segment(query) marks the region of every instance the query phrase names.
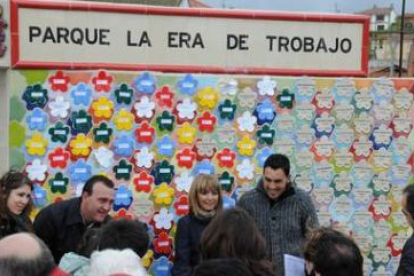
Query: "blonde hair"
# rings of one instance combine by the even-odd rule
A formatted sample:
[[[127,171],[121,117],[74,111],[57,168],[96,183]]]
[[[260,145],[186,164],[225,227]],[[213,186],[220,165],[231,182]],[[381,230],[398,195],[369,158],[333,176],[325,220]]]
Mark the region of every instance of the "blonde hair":
[[[215,211],[218,212],[222,211],[222,198],[220,190],[220,186],[217,177],[211,175],[203,174],[199,174],[194,180],[190,188],[189,195],[189,202],[190,212],[196,216],[200,217],[203,211],[198,201],[198,194],[203,193],[209,191],[216,191],[218,194],[218,202]]]

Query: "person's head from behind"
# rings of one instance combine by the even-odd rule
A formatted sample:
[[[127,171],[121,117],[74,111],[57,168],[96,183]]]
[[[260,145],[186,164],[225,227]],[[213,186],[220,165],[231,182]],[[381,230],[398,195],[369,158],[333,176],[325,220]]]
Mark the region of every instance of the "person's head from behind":
[[[140,257],[131,250],[127,249],[120,251],[121,250],[106,249],[106,250],[94,252],[91,257],[91,263],[89,273],[90,276],[105,276],[118,275],[141,276],[145,276],[147,275],[146,271],[141,264]]]
[[[20,233],[16,234],[10,235],[0,240],[0,276],[47,276],[52,272],[55,266],[54,260],[52,254],[43,242],[34,235],[27,233]]]
[[[306,243],[304,255],[306,262],[306,271],[307,275],[326,276],[363,276],[363,258],[359,249],[354,241],[340,232],[330,228],[321,228],[313,230],[310,235]]]
[[[290,164],[289,160],[285,155],[281,154],[271,154],[265,161],[263,169],[263,187],[268,197],[272,199],[276,199],[288,189],[290,185]]]
[[[203,261],[196,267],[194,272],[194,276],[212,276],[210,275],[219,276],[254,276],[247,265],[240,260],[236,259],[213,259],[211,260],[207,260]]]
[[[10,170],[1,177],[0,182],[0,215],[4,216],[4,215],[8,214],[15,215],[22,215],[28,216],[32,208],[31,193],[33,189],[33,184],[24,173],[14,170]]]
[[[81,199],[81,214],[83,218],[86,222],[103,222],[111,209],[114,199],[115,190],[114,189],[114,183],[108,178],[102,175],[96,175],[88,179],[85,184],[83,188]]]
[[[407,221],[410,226],[410,227],[414,228],[414,184],[409,184],[409,185],[405,187],[403,191],[402,204],[402,211],[405,216]]]
[[[147,230],[147,226],[143,223],[137,220],[132,220],[121,219],[110,221],[101,228],[99,242],[99,250],[110,249],[116,249],[120,250],[125,249],[132,249],[135,253],[141,257],[143,257],[147,251],[149,246],[149,236]]]
[[[212,175],[203,174],[199,174],[194,180],[190,188],[189,195],[189,200],[190,212],[196,216],[201,217],[207,214],[214,214],[220,212],[222,209],[222,198],[220,190],[220,185],[217,178]]]
[[[203,232],[200,243],[202,259],[205,260],[221,258],[236,258],[248,262],[254,260],[259,261],[265,259],[266,254],[265,247],[265,242],[254,221],[247,212],[240,208],[234,208],[228,209],[217,215],[208,225]]]
[[[80,255],[81,255],[87,258],[90,258],[91,254],[98,249],[99,245],[100,236],[101,228],[88,228],[83,235],[76,252]]]

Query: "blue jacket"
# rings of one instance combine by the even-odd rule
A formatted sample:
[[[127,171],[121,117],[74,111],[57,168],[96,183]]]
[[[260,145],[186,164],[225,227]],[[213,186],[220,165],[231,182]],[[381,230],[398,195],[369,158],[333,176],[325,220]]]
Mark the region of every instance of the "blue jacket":
[[[199,244],[202,233],[210,221],[212,219],[202,219],[198,218],[191,214],[180,218],[178,222],[176,235],[175,240],[175,258],[174,265],[172,271],[172,276],[191,276],[195,267],[200,261],[200,257]]]

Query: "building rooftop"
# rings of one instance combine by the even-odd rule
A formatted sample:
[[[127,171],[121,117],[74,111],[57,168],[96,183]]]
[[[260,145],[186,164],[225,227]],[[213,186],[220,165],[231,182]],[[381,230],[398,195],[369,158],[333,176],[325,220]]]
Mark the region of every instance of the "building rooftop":
[[[375,5],[374,4],[373,8],[362,11],[357,13],[357,14],[370,15],[387,15],[391,13],[394,9],[394,8],[391,4],[391,7],[378,7]]]

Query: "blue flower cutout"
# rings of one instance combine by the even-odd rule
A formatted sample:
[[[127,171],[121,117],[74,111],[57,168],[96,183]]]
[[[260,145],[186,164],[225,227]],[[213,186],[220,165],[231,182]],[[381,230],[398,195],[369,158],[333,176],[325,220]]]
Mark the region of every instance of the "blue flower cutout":
[[[223,207],[224,209],[228,209],[234,207],[235,207],[236,203],[235,199],[232,198],[226,195],[224,195],[223,198]]]
[[[82,82],[77,85],[71,90],[70,94],[75,105],[80,105],[89,106],[92,96],[92,89],[84,83]]]
[[[134,142],[132,138],[130,136],[126,135],[120,135],[122,136],[117,136],[114,142],[113,143],[114,149],[114,153],[119,156],[127,157],[131,156],[134,150]]]
[[[199,174],[211,174],[211,175],[215,173],[215,168],[213,164],[208,160],[204,160],[196,165],[195,166],[193,170],[193,175],[197,176]]]
[[[47,115],[43,110],[39,108],[35,108],[26,118],[26,122],[29,127],[30,130],[36,130],[43,131],[46,127],[46,126],[48,119]]]
[[[152,270],[154,276],[170,276],[171,274],[172,265],[169,261],[165,256],[163,256],[153,261]]]
[[[363,187],[373,179],[374,174],[371,168],[371,165],[366,163],[356,163],[353,167],[351,173],[351,178],[355,188]]]
[[[128,209],[132,203],[132,191],[123,184],[122,184],[118,186],[115,196],[114,205],[113,209],[115,210],[113,211],[117,211],[122,208]]]
[[[164,135],[161,140],[156,143],[157,151],[158,154],[170,157],[174,154],[176,145],[177,143],[170,138],[170,136],[166,135]]]
[[[191,74],[187,74],[184,78],[179,81],[178,80],[177,86],[181,93],[182,92],[183,93],[191,96],[195,94],[197,90],[198,82]]]
[[[263,167],[266,160],[273,152],[272,151],[269,147],[264,147],[261,151],[257,156],[257,160],[260,167]]]
[[[148,72],[144,72],[141,76],[136,79],[135,80],[133,85],[138,92],[141,92],[147,94],[153,94],[155,90],[156,86],[156,82],[155,78],[151,76]]]
[[[384,79],[377,79],[374,83],[374,84],[371,88],[371,92],[372,92],[374,96],[374,100],[375,104],[385,103],[386,102],[390,102],[392,98],[395,93],[394,84],[392,80],[383,78]]]
[[[381,128],[377,127],[375,127],[369,138],[373,143],[373,146],[374,150],[378,150],[381,148],[383,148],[388,149],[390,146],[393,138],[392,137],[392,132],[390,132],[388,136],[385,136],[387,134],[385,133],[381,133]],[[387,141],[385,141],[384,136],[386,137],[387,139]],[[381,139],[384,139],[384,141],[381,141]],[[381,136],[383,137],[379,138],[381,134]]]
[[[263,102],[258,104],[253,114],[254,115],[258,118],[258,124],[260,125],[264,125],[262,124],[267,123],[271,124],[276,116],[276,112],[274,106],[269,99],[265,99]]]
[[[34,188],[32,193],[32,197],[33,205],[36,207],[41,207],[46,205],[46,200],[47,192],[44,188],[37,184],[33,186],[35,187]]]
[[[72,183],[76,183],[77,184],[86,182],[92,175],[92,167],[88,164],[82,159],[79,159],[79,160],[69,166],[69,176],[71,180]]]

